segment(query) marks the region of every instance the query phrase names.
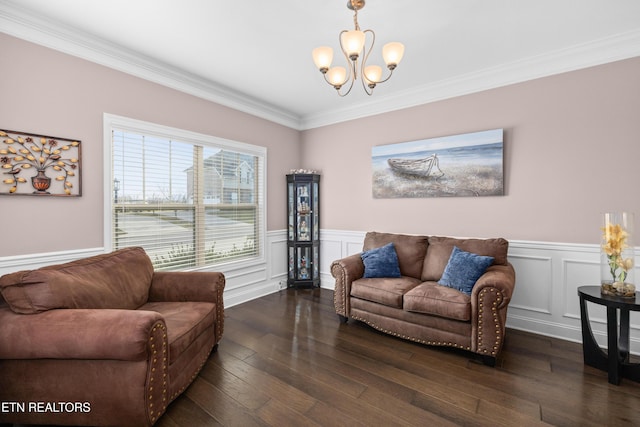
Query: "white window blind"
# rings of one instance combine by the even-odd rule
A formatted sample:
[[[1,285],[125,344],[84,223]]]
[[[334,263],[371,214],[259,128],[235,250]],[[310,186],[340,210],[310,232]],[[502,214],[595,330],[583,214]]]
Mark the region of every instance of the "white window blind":
[[[112,181],[111,240],[114,249],[132,246],[141,246],[148,252],[156,270],[182,270],[199,268],[226,262],[259,258],[263,253],[265,205],[264,196],[264,172],[266,152],[264,148],[241,143],[185,132],[186,137],[180,138],[181,131],[164,128],[159,133],[155,124],[148,131],[142,130],[137,122],[134,130],[123,126],[112,126],[111,131],[111,177]]]

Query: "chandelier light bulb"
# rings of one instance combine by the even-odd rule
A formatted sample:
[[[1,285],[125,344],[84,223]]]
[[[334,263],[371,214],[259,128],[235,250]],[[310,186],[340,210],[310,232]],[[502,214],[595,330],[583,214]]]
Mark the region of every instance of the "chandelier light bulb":
[[[340,89],[347,79],[347,73],[345,68],[340,66],[336,66],[329,69],[326,75],[328,82],[332,85],[337,89]]]
[[[322,73],[326,73],[330,67],[333,59],[333,49],[330,47],[323,46],[314,49],[312,53],[313,59],[316,66]]]
[[[383,57],[387,67],[391,70],[395,69],[402,59],[404,52],[404,44],[397,42],[393,42],[383,45]]]
[[[365,42],[365,36],[364,32],[357,30],[350,31],[343,31],[340,36],[341,44],[348,57],[353,61],[357,59],[364,46]]]
[[[375,87],[375,84],[379,83],[381,79],[382,73],[382,68],[377,65],[373,65],[365,67],[364,74],[366,82],[371,88]]]

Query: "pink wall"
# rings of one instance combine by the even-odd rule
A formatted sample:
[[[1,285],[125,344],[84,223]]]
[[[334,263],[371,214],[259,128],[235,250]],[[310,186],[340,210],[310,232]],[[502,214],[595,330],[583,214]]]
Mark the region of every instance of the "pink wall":
[[[103,116],[105,112],[266,147],[268,151],[267,171],[268,189],[267,230],[285,229],[285,174],[291,169],[300,167],[299,132],[295,130],[83,60],[0,33],[0,47],[4,60],[0,75],[0,128],[82,140],[83,194],[81,198],[28,197],[0,196],[1,227],[0,256],[101,247],[103,243]]]
[[[285,229],[284,175],[292,168],[304,167],[322,170],[322,228],[359,231],[369,230],[482,237],[501,236],[511,239],[577,243],[599,243],[600,212],[615,210],[634,211],[640,225],[640,201],[637,188],[640,183],[640,169],[635,165],[640,157],[640,57],[367,118],[300,132],[96,64],[1,34],[0,50],[6,60],[0,72],[0,128],[79,139],[83,142],[83,197],[75,198],[0,197],[2,219],[0,256],[100,247],[103,243],[103,210],[102,119],[105,112],[268,147],[268,231]],[[484,130],[494,128],[505,128],[505,197],[473,198],[373,199],[371,195],[371,146]]]
[[[636,213],[636,223],[640,225],[640,199],[638,195],[640,183],[640,57],[628,60],[545,78],[385,114],[302,132],[302,155],[305,167],[322,170],[322,228],[361,231],[368,230],[481,237],[502,236],[511,239],[575,243],[599,243],[600,212],[624,210]],[[371,150],[372,146],[485,130],[495,128],[505,128],[505,196],[474,198],[373,199],[371,193]]]

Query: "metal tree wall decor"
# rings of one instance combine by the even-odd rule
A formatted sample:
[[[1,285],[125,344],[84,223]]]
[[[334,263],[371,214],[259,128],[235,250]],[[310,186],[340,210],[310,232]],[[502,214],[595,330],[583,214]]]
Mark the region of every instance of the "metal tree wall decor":
[[[0,195],[22,195],[81,196],[81,141],[75,140],[0,129]]]

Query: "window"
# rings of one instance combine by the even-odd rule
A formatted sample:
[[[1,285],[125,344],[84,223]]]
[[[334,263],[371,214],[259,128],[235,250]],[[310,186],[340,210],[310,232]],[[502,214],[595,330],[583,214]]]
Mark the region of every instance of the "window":
[[[264,185],[266,153],[265,148],[105,114],[105,167],[107,179],[107,211],[105,240],[112,249],[141,245],[147,252],[157,270],[175,270],[194,269],[231,261],[262,259],[263,255],[265,214]]]

